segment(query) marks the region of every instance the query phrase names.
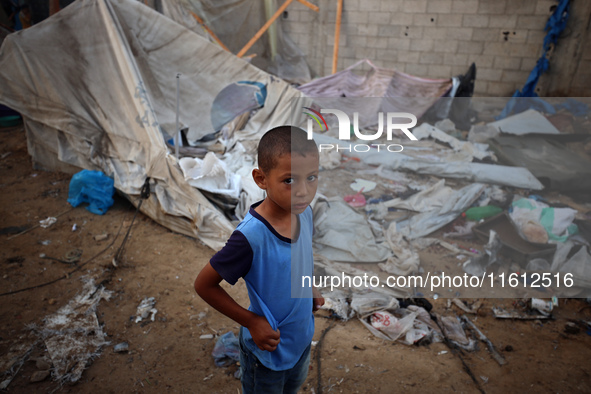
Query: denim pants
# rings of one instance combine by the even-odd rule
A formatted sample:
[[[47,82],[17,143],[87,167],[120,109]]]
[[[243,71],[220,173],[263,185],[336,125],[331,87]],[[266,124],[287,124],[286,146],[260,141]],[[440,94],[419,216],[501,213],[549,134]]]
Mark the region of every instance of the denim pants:
[[[242,390],[244,394],[257,393],[255,394],[297,393],[299,389],[306,379],[310,362],[310,352],[311,344],[306,348],[296,365],[290,369],[282,371],[275,371],[265,367],[247,347],[243,343],[242,335],[240,335],[240,362]]]

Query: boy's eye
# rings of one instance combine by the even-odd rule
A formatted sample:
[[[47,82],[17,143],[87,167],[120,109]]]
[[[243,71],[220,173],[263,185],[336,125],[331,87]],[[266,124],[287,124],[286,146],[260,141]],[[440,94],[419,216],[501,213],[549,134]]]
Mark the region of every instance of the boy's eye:
[[[289,179],[285,179],[284,182],[286,184],[293,184],[294,181],[293,178],[287,178]]]
[[[316,175],[312,175],[307,178],[309,182],[312,182],[317,180],[318,178],[318,176]]]

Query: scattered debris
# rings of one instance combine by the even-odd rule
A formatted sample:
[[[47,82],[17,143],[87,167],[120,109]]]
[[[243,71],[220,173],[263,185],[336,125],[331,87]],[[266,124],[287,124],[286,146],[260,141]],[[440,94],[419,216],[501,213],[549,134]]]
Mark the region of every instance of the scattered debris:
[[[479,299],[470,306],[466,305],[462,300],[455,298],[454,298],[450,300],[448,298],[448,308],[450,303],[452,303],[462,310],[463,311],[467,313],[473,314],[477,314],[479,309],[482,304],[482,303]]]
[[[113,350],[115,353],[119,353],[128,352],[129,348],[129,344],[126,342],[122,342],[114,346]]]
[[[450,341],[457,346],[463,349],[468,351],[472,351],[476,350],[476,342],[471,338],[467,337],[463,327],[458,317],[454,315],[450,316],[442,316],[438,317],[440,324],[441,329],[443,332],[446,339]]]
[[[362,193],[362,191],[365,189],[361,188],[356,194],[352,195],[347,195],[343,197],[343,200],[353,208],[362,207],[366,205],[366,200]]]
[[[43,326],[34,330],[43,340],[53,364],[53,379],[61,383],[73,383],[79,380],[83,371],[93,359],[100,355],[102,347],[109,343],[105,340],[105,336],[96,316],[96,308],[101,300],[110,300],[111,292],[107,290],[101,285],[95,286],[93,279],[87,279],[81,292],[66,305],[62,307],[54,314],[45,317]]]
[[[536,298],[532,298],[530,301],[531,308],[536,310],[545,315],[550,315],[552,311],[554,306],[552,301],[545,301],[541,299]]]
[[[357,178],[354,183],[353,182],[350,186],[354,191],[359,192],[365,191],[366,192],[370,192],[375,189],[377,185],[375,182],[363,179]]]
[[[551,315],[539,314],[529,314],[525,312],[521,312],[516,310],[508,311],[502,308],[494,307],[492,309],[495,318],[506,319],[531,320],[540,320],[551,319]]]
[[[94,237],[95,241],[99,242],[105,240],[109,237],[109,234],[100,234],[95,236]]]
[[[229,331],[218,338],[216,343],[212,352],[212,356],[214,357],[214,362],[216,366],[220,367],[227,366],[236,362],[239,361],[239,356],[240,352],[238,339],[233,332]]]
[[[156,301],[154,297],[145,297],[140,303],[137,308],[136,313],[135,324],[145,319],[150,315],[151,321],[155,321],[155,316],[158,311],[156,308],[154,308]]]
[[[31,332],[27,332],[15,341],[17,342],[11,341],[12,342],[8,351],[4,353],[0,359],[0,370],[3,379],[0,383],[0,390],[5,390],[17,375],[23,365],[29,358],[33,350],[38,343],[39,339]]]
[[[39,222],[41,227],[43,228],[47,228],[51,226],[57,222],[57,219],[54,217],[49,217],[45,219],[40,221]]]

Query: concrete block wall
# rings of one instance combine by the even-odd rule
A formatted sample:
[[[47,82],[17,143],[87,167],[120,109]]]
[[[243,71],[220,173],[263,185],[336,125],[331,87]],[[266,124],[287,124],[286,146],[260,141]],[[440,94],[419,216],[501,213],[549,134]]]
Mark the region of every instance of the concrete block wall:
[[[545,34],[544,27],[558,0],[344,0],[338,60],[339,71],[364,58],[370,59],[376,66],[396,69],[416,76],[428,78],[445,78],[464,73],[473,61],[477,65],[476,96],[511,96],[516,89],[521,89],[541,54]],[[288,8],[282,19],[285,30],[304,52],[314,75],[321,76],[330,74],[332,69],[337,0],[311,0],[321,8],[318,14],[295,0]],[[579,73],[580,77],[572,78],[571,84],[577,83],[579,96],[591,96],[589,51],[580,50],[577,59],[568,59],[579,64],[573,72]],[[588,14],[589,1],[571,0],[571,20],[577,6]],[[559,75],[539,88],[541,94],[548,93],[548,87],[560,88]],[[589,37],[589,27],[582,20],[580,29],[585,30],[581,39]],[[584,89],[579,88],[581,81],[588,84]],[[563,94],[571,89],[562,87]]]

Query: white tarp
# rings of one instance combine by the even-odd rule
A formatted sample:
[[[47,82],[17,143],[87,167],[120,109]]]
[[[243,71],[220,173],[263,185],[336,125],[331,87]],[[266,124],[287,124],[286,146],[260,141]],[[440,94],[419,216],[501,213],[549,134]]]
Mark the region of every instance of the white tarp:
[[[224,87],[237,81],[255,81],[266,85],[267,93],[265,105],[248,121],[241,136],[258,139],[263,132],[274,126],[288,123],[290,99],[303,95],[285,83],[210,43],[204,38],[139,2],[128,0],[79,0],[43,22],[6,38],[0,50],[0,102],[20,112],[25,120],[29,152],[37,164],[50,169],[75,172],[82,168],[101,171],[114,178],[115,187],[136,203],[146,176],[152,178],[152,195],[142,206],[142,212],[174,231],[197,237],[214,249],[219,249],[234,227],[201,193],[186,182],[175,158],[169,151],[165,143],[166,134],[173,135],[175,127],[176,75],[180,72],[180,121],[196,139],[213,132],[210,116],[213,100]]]
[[[420,140],[428,138],[432,138],[438,141],[449,144],[455,151],[463,151],[472,157],[481,160],[486,158],[490,158],[496,162],[496,158],[493,152],[488,151],[488,144],[476,143],[466,141],[462,141],[427,123],[424,123],[419,126],[414,128],[412,132],[415,137]]]
[[[349,156],[360,159],[366,164],[378,166],[382,165],[394,169],[406,169],[421,174],[426,174],[452,178],[457,178],[475,182],[495,184],[537,190],[543,190],[543,185],[528,169],[521,167],[513,167],[480,163],[456,161],[436,162],[426,159],[416,159],[411,156],[401,152],[389,152],[384,149],[367,152],[356,152],[354,144],[321,134],[315,134],[314,139],[317,143],[332,147],[342,153],[345,152]],[[406,142],[402,142],[403,147]]]
[[[521,135],[532,133],[555,134],[560,134],[560,132],[546,117],[539,112],[533,109],[528,109],[528,110],[488,124],[501,132],[510,134]]]
[[[342,262],[371,263],[381,262],[392,256],[392,251],[386,242],[378,243],[367,220],[364,215],[358,213],[339,198],[328,201],[319,200],[314,207],[314,227],[315,231],[314,244],[316,252],[330,260]]]

